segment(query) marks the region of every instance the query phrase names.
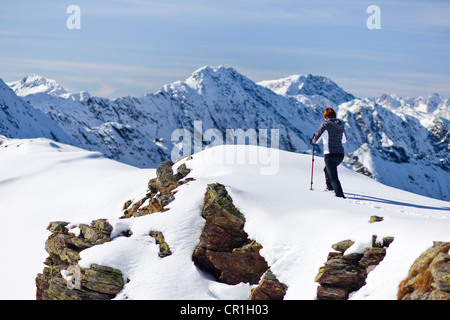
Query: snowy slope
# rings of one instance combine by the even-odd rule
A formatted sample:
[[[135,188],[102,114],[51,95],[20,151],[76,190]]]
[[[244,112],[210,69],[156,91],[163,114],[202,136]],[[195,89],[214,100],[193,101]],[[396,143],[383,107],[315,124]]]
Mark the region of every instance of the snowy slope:
[[[66,219],[71,221],[88,220],[99,218],[116,218],[126,200],[141,192],[142,188],[154,173],[152,169],[139,169],[113,161],[96,152],[90,152],[46,139],[10,139],[0,136],[0,192],[0,214],[1,224],[0,241],[1,245],[0,280],[0,299],[35,299],[35,286],[34,281],[36,274],[42,271],[44,259],[48,256],[44,249],[44,243],[48,236],[46,229],[49,221]]]
[[[325,187],[320,164],[316,166],[315,190],[309,192],[310,156],[279,151],[280,168],[276,175],[261,175],[261,165],[239,164],[216,164],[214,159],[221,152],[246,152],[243,146],[214,147],[196,155],[185,163],[194,170],[189,175],[197,180],[179,188],[175,201],[169,205],[169,211],[127,220],[110,220],[117,230],[131,229],[134,235],[129,238],[121,237],[114,241],[83,251],[80,265],[88,266],[92,263],[99,263],[122,269],[131,280],[117,298],[142,299],[247,299],[251,287],[246,284],[231,286],[218,283],[197,270],[190,257],[197,244],[204,221],[200,216],[204,192],[208,183],[220,182],[225,185],[236,205],[246,218],[245,229],[249,236],[263,245],[262,254],[279,280],[289,286],[285,299],[314,299],[317,285],[313,280],[320,266],[324,263],[333,243],[349,238],[357,242],[349,249],[355,252],[362,252],[366,246],[371,246],[372,235],[396,237],[383,261],[368,277],[366,286],[352,295],[352,299],[395,299],[398,284],[406,275],[413,260],[435,240],[450,241],[450,203],[423,197],[385,186],[375,181],[344,168],[340,168],[341,180],[348,198],[344,200],[336,198],[330,193],[322,192]],[[151,241],[147,243],[149,229],[162,231],[174,255],[163,259],[157,258],[158,247]],[[374,224],[368,223],[370,215],[384,216],[385,221]],[[268,152],[261,148],[255,152]]]
[[[372,235],[395,237],[384,260],[368,277],[366,286],[351,296],[355,299],[395,299],[397,283],[405,277],[413,260],[435,240],[450,241],[450,203],[420,196],[389,187],[340,166],[340,176],[347,199],[339,199],[324,191],[323,173],[320,158],[316,161],[314,191],[309,191],[311,156],[286,152],[272,153],[270,158],[280,169],[273,175],[261,175],[267,164],[225,164],[214,157],[223,152],[246,153],[246,146],[227,146],[211,148],[195,155],[185,162],[192,170],[189,176],[197,179],[180,187],[168,211],[130,219],[119,219],[123,203],[129,199],[140,199],[146,191],[147,181],[155,175],[154,170],[137,169],[106,159],[101,155],[44,139],[24,140],[2,138],[3,142],[0,148],[0,209],[3,229],[0,234],[2,245],[1,282],[0,298],[33,299],[35,293],[34,278],[42,269],[45,257],[44,244],[49,234],[45,229],[49,221],[60,220],[83,223],[99,218],[108,218],[116,233],[129,228],[134,233],[130,238],[119,237],[110,242],[82,251],[80,266],[96,263],[121,269],[130,280],[117,298],[142,299],[247,299],[251,287],[246,284],[231,286],[217,283],[196,268],[191,259],[205,221],[200,214],[207,183],[219,182],[225,185],[236,205],[246,217],[245,229],[249,236],[264,245],[261,252],[278,278],[289,286],[286,299],[311,299],[315,297],[316,284],[313,279],[324,262],[333,243],[349,238],[357,241],[350,250],[358,251],[371,243]],[[173,254],[163,259],[158,256],[159,247],[146,236],[150,230],[162,231]],[[384,216],[383,222],[373,224],[367,223],[371,215]],[[262,161],[267,149],[250,146]]]

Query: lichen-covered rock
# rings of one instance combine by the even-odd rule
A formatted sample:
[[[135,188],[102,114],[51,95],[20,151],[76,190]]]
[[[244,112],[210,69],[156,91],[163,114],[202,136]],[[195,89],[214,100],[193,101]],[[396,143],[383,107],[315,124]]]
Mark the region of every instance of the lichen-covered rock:
[[[384,218],[379,216],[373,215],[375,216],[371,216],[369,220],[369,223],[381,222],[385,219]]]
[[[79,256],[79,252],[76,248],[71,245],[72,243],[71,238],[68,234],[58,233],[57,234],[53,234],[49,236],[45,243],[45,249],[50,255],[53,261],[63,263],[69,265],[77,263],[80,258]]]
[[[114,298],[116,294],[122,290],[124,283],[122,271],[103,266],[93,264],[89,269],[84,269],[78,266],[78,262],[80,258],[80,252],[85,249],[111,240],[112,227],[105,219],[93,220],[90,225],[84,224],[79,225],[80,233],[77,237],[67,229],[68,222],[61,221],[51,222],[47,229],[52,233],[45,242],[45,249],[49,254],[48,258],[44,262],[46,266],[41,274],[38,274],[35,280],[36,284],[36,298],[39,300],[62,300],[109,299]]]
[[[81,286],[89,290],[107,295],[114,296],[122,290],[124,285],[124,281],[122,272],[120,270],[108,267],[92,264],[89,269],[82,269],[81,272],[82,275]]]
[[[93,264],[91,268],[85,269],[78,267],[78,273],[75,281],[79,281],[78,284],[71,286],[62,274],[67,270],[64,269],[50,272],[47,270],[42,274],[38,274],[36,280],[37,292],[36,296],[37,300],[108,300],[113,298],[123,289],[124,283],[122,272],[119,270]]]
[[[154,238],[155,238],[156,243],[159,245],[159,251],[158,255],[162,258],[172,255],[172,253],[169,247],[169,246],[165,240],[163,233],[159,231],[150,231],[149,235]]]
[[[321,286],[329,289],[333,287],[345,289],[345,294],[335,298],[343,299],[347,299],[350,292],[357,290],[365,284],[365,269],[358,264],[363,255],[361,254],[354,253],[349,255],[337,256],[326,262],[325,267],[321,275],[317,280]],[[317,299],[329,299],[332,297],[321,295],[324,292],[319,290]]]
[[[111,240],[111,233],[113,229],[111,225],[107,221],[106,219],[100,219],[92,221],[91,225],[81,224],[79,226],[81,233],[81,235],[84,241],[91,245],[95,245],[100,244],[107,242]]]
[[[260,282],[256,288],[252,289],[251,294],[248,300],[283,300],[287,290],[287,286],[279,281],[269,268],[264,274]]]
[[[363,267],[367,268],[370,266],[378,265],[384,258],[386,254],[386,249],[382,247],[383,248],[373,247],[368,247],[370,248],[366,248],[362,258],[359,262]]]
[[[177,174],[174,174],[172,167],[173,167],[174,163],[168,160],[159,165],[156,171],[157,177],[149,180],[148,185],[148,191],[145,197],[134,202],[129,199],[124,205],[122,218],[138,217],[157,212],[163,212],[169,209],[165,207],[175,199],[176,188],[190,181],[195,180],[192,178],[183,179],[190,171],[183,162],[177,169]]]
[[[174,175],[172,167],[174,164],[171,160],[166,160],[157,167],[156,173],[157,177],[156,184],[158,189],[162,188],[171,182],[172,182],[176,181],[176,177],[174,177]]]
[[[424,251],[414,262],[410,268],[408,276],[399,285],[399,290],[397,296],[398,300],[450,300],[450,257],[449,253],[450,247],[450,242],[434,242],[433,246]]]
[[[332,245],[332,248],[340,252],[330,252],[327,261],[324,266],[320,268],[315,280],[320,284],[317,289],[317,300],[346,300],[351,292],[358,290],[364,285],[368,273],[377,265],[382,261],[386,254],[386,248],[393,240],[393,236],[388,239],[383,238],[382,245],[373,240],[373,246],[366,248],[363,254],[359,253],[355,253],[345,254],[346,250],[353,245],[353,241],[349,240],[345,240]],[[372,239],[377,239],[377,236],[373,236]]]
[[[68,229],[65,227],[70,224],[68,223],[70,222],[60,221],[56,221],[52,222],[48,225],[47,230],[53,233],[68,232]]]
[[[208,217],[215,216],[222,216],[226,217],[231,216],[235,217],[244,223],[245,223],[245,218],[241,212],[234,206],[232,199],[229,195],[224,185],[217,183],[209,184],[207,187],[204,198],[204,203],[202,213],[203,218],[207,219]]]
[[[350,247],[354,244],[354,241],[350,240],[344,240],[332,245],[332,247],[333,249],[342,253],[343,253]]]
[[[245,221],[243,214],[235,207],[231,198],[223,185],[217,183],[208,185],[205,194],[202,215],[206,220],[205,225],[200,236],[199,243],[193,254],[193,261],[199,268],[213,275],[218,281],[229,284],[236,284],[242,282],[254,284],[258,283],[262,275],[268,268],[267,262],[259,253],[261,245],[249,239],[247,233],[243,230]]]

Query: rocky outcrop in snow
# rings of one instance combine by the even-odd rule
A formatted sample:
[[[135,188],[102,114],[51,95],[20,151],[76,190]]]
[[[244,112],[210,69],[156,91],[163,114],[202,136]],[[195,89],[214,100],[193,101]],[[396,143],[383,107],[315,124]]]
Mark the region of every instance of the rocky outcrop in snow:
[[[219,282],[232,285],[247,283],[257,285],[252,289],[249,299],[256,300],[282,300],[289,288],[279,281],[264,257],[260,254],[262,246],[245,232],[245,217],[234,204],[224,185],[217,183],[213,183],[208,185],[203,197],[203,207],[197,211],[205,220],[197,245],[192,254],[192,260],[199,269],[209,273]],[[118,237],[125,240],[133,235],[128,224],[124,224],[116,231],[106,219],[97,219],[88,224],[75,224],[59,221],[50,223],[48,229],[51,233],[45,244],[45,248],[49,255],[45,262],[46,267],[36,278],[36,299],[111,299],[121,292],[128,280],[121,270],[92,263],[88,268],[81,267],[80,254],[83,250],[110,242]],[[384,237],[380,242],[375,234],[372,238],[372,244],[363,251],[359,247],[350,252],[354,242],[347,239],[331,246],[336,251],[330,252],[324,267],[320,268],[316,280],[319,284],[317,291],[317,299],[346,300],[350,294],[364,286],[366,277],[386,256],[389,245],[394,241],[393,237]],[[436,242],[432,247],[421,255],[411,267],[410,274],[400,285],[399,299],[449,299],[450,288],[448,284],[450,259],[449,254],[450,246],[449,242]],[[158,167],[156,179],[150,180],[148,194],[144,202],[169,192],[175,201],[177,187],[184,187],[185,182],[191,181],[187,175],[190,169],[180,164],[175,175],[173,162],[164,162]],[[152,252],[164,261],[171,261],[168,257],[176,253],[161,231],[151,229],[140,241],[152,241],[159,246],[159,251]],[[129,218],[139,219],[144,215],[152,214],[144,204],[135,205],[129,200],[124,211]],[[385,223],[383,217],[372,215],[367,223]],[[163,207],[158,211],[164,215],[167,208]]]
[[[248,300],[283,300],[287,290],[287,286],[279,281],[269,268],[264,274],[261,279],[261,280],[256,288],[252,289],[251,294]]]
[[[282,300],[288,287],[278,281],[265,260],[259,253],[262,246],[249,238],[244,229],[245,218],[234,205],[224,186],[216,183],[208,186],[204,196],[203,211],[199,212],[206,220],[197,247],[193,253],[192,258],[197,267],[211,274],[220,282],[233,285],[240,283],[260,284],[253,290],[250,300]],[[83,268],[78,265],[81,251],[96,245],[111,241],[113,228],[105,219],[94,220],[90,225],[84,224],[75,225],[61,221],[51,222],[47,228],[51,233],[44,246],[49,255],[45,262],[46,266],[41,274],[36,276],[36,296],[38,300],[81,299],[111,299],[122,290],[125,282],[121,271],[109,267],[92,264],[90,268]],[[182,180],[190,170],[180,164],[177,174],[173,174],[172,162],[166,161],[157,168],[157,178],[150,180],[148,194],[145,199],[135,203],[127,202],[123,218],[139,217],[148,214],[166,211],[163,204],[155,211],[150,210],[150,204],[146,205],[141,202],[150,202],[158,195],[162,197],[187,182],[189,178]],[[163,258],[172,255],[170,244],[166,242],[163,233],[159,231],[150,231],[149,237],[153,237],[159,248],[159,257]],[[128,230],[123,230],[113,237],[130,237],[133,233]],[[80,281],[76,287],[76,281]]]
[[[180,165],[177,170],[177,174],[174,174],[172,167],[174,164],[172,161],[168,160],[159,165],[156,171],[157,177],[149,181],[148,186],[148,191],[144,198],[134,202],[130,200],[125,203],[123,209],[124,213],[123,218],[137,217],[157,212],[162,212],[167,210],[166,206],[174,200],[175,189],[180,186],[194,179],[190,178],[183,179],[190,171],[185,164]]]
[[[245,218],[234,205],[224,186],[220,184],[212,184],[207,187],[202,213],[202,217],[206,219],[205,225],[201,234],[199,243],[193,254],[193,260],[199,268],[208,272],[214,276],[218,281],[229,284],[237,284],[241,282],[254,284],[258,283],[262,275],[269,268],[266,261],[259,253],[262,246],[256,242],[249,239],[247,234],[244,229]]]
[[[354,253],[344,254],[354,243],[350,240],[345,240],[335,244],[331,247],[337,251],[330,252],[324,267],[320,268],[319,273],[316,277],[316,281],[320,284],[317,290],[317,300],[344,300],[348,299],[350,293],[358,290],[365,285],[365,280],[367,276],[384,258],[386,254],[386,249],[394,239],[390,237],[383,238],[381,243],[376,242],[377,236],[374,234],[372,246],[365,249],[364,253]]]
[[[424,251],[414,262],[410,269],[408,276],[400,283],[397,297],[400,300],[450,300],[450,242],[434,242],[433,246]]]
[[[111,237],[112,226],[104,219],[92,221],[92,225],[81,224],[78,226],[80,233],[77,237],[70,229],[69,223],[60,221],[50,223],[47,229],[52,233],[48,238],[45,244],[45,248],[49,255],[45,262],[46,266],[41,274],[38,274],[36,278],[36,300],[101,300],[114,298],[116,294],[122,290],[124,283],[122,271],[108,267],[93,264],[90,268],[82,268],[77,264],[80,258],[79,253],[83,250],[90,247],[110,241]]]

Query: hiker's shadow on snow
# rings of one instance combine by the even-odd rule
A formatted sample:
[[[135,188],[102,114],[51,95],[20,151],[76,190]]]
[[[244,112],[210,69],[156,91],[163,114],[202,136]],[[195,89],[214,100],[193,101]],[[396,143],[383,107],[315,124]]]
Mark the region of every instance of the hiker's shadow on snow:
[[[450,207],[445,207],[429,206],[412,203],[393,200],[376,197],[372,196],[356,194],[348,193],[346,193],[346,195],[347,199],[365,201],[370,201],[393,205],[403,206],[416,208],[421,209],[436,210],[449,211],[450,214]]]

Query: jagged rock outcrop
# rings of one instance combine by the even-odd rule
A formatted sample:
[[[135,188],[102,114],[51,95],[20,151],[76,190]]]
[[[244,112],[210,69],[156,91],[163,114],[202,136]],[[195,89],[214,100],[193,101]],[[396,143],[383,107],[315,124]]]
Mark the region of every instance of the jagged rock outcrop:
[[[201,269],[213,275],[218,281],[233,285],[241,282],[253,284],[257,284],[263,274],[269,268],[266,261],[259,253],[262,246],[256,242],[249,239],[247,233],[243,230],[245,218],[239,210],[235,207],[231,198],[223,185],[217,183],[208,185],[205,195],[202,216],[207,220],[201,234],[199,243],[194,252],[192,257],[195,264]]]
[[[287,286],[279,281],[269,268],[264,274],[260,282],[256,288],[252,289],[251,294],[248,300],[283,300],[287,290]]]
[[[369,272],[371,271],[382,261],[386,254],[386,249],[393,240],[393,237],[384,237],[382,242],[376,242],[377,236],[373,236],[372,241],[372,246],[365,249],[364,253],[355,253],[345,254],[345,251],[354,244],[352,240],[345,240],[332,245],[332,248],[338,251],[330,252],[327,261],[324,266],[319,269],[319,273],[316,277],[315,281],[319,283],[317,291],[317,300],[346,300],[351,292],[358,290],[365,284],[365,280]]]
[[[124,214],[121,218],[137,217],[157,212],[162,212],[168,210],[166,206],[174,200],[174,196],[176,192],[176,188],[188,182],[193,180],[193,178],[182,179],[188,175],[190,171],[184,163],[179,166],[175,175],[172,168],[174,164],[172,161],[168,160],[158,166],[156,171],[157,177],[149,181],[148,186],[148,191],[145,197],[135,202],[128,200],[124,205],[123,210]]]
[[[450,242],[441,242],[435,241],[433,246],[424,251],[414,262],[410,268],[408,276],[400,283],[397,298],[400,300],[450,300]]]
[[[69,222],[59,221],[51,222],[47,229],[52,233],[48,238],[45,244],[45,249],[49,253],[49,257],[44,262],[46,266],[41,274],[38,274],[36,278],[36,300],[96,300],[111,299],[115,297],[117,293],[121,291],[124,285],[123,275],[121,271],[113,268],[93,264],[90,268],[82,268],[77,264],[80,259],[79,253],[83,250],[90,247],[110,241],[111,237],[112,226],[104,219],[92,221],[91,225],[81,224],[78,226],[81,233],[77,236],[68,229]]]

